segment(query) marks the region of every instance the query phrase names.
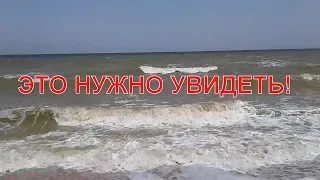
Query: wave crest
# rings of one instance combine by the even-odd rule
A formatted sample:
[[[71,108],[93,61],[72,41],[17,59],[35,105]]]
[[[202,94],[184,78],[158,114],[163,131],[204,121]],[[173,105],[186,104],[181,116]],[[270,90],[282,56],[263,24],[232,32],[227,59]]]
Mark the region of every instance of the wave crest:
[[[131,108],[114,109],[98,108],[90,109],[79,107],[55,108],[53,109],[57,114],[57,120],[59,124],[68,125],[84,125],[88,124],[101,125],[106,125],[114,127],[124,127],[147,126],[176,125],[199,125],[203,124],[226,125],[236,123],[231,120],[236,118],[233,118],[241,113],[241,103],[240,101],[236,103],[232,102],[221,103],[193,104],[188,104],[176,107],[157,107],[146,109],[129,109]]]
[[[0,76],[1,77],[5,79],[17,79],[21,76],[26,75],[32,76],[36,75],[40,75],[42,73],[36,72],[28,72],[30,73],[22,74],[8,74]]]
[[[215,66],[201,67],[192,67],[188,68],[170,67],[163,68],[159,67],[145,66],[141,66],[139,67],[144,73],[151,74],[168,74],[177,72],[192,73],[205,73],[211,71],[216,70],[219,68]]]
[[[312,74],[307,74],[309,73],[305,74],[301,74],[300,76],[302,79],[311,81],[314,80],[320,80],[320,75]]]
[[[256,108],[247,104],[246,102],[238,101],[229,101],[227,102],[217,102],[198,104],[187,104],[175,107],[164,107],[142,108],[138,109],[132,108],[110,108],[100,107],[96,108],[76,107],[67,107],[37,108],[25,110],[6,110],[0,111],[0,131],[1,135],[11,136],[15,135],[26,136],[34,134],[43,133],[55,130],[58,124],[64,126],[82,126],[86,125],[103,126],[117,129],[122,128],[150,127],[173,126],[202,126],[206,125],[219,126],[228,126],[237,124],[256,123],[253,119],[260,117],[268,122],[259,122],[259,124],[268,123],[280,123],[272,119],[281,117],[304,116],[320,114],[320,109],[300,110],[281,110],[270,108]]]
[[[57,123],[54,118],[54,114],[52,110],[48,109],[38,108],[29,108],[27,109],[20,109],[6,110],[0,111],[0,138],[15,138],[24,137],[37,134],[41,134],[56,130],[57,126]]]

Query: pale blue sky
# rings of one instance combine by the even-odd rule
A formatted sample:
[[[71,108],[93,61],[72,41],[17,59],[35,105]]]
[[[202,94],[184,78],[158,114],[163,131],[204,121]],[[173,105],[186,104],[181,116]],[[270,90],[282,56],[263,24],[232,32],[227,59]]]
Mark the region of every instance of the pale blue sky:
[[[128,52],[173,51],[254,49],[301,48],[320,48],[320,0],[314,0],[176,0],[91,0],[53,0],[49,1],[37,0],[0,0],[0,54],[51,53],[80,53],[103,52]]]

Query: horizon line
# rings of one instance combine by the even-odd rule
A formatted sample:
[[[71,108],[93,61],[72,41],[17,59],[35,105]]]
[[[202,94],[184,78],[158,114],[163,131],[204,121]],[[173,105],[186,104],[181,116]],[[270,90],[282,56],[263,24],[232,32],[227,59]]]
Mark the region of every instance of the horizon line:
[[[0,57],[11,56],[36,56],[55,55],[94,55],[92,54],[101,55],[106,54],[115,55],[119,55],[142,54],[154,54],[158,53],[162,54],[175,53],[200,53],[229,52],[236,52],[255,51],[281,51],[300,50],[320,50],[320,48],[280,48],[278,49],[245,49],[225,50],[200,50],[180,51],[151,51],[131,52],[91,52],[75,53],[77,52],[71,53],[73,52],[67,53],[24,53],[18,54],[20,53],[14,54],[0,54]]]

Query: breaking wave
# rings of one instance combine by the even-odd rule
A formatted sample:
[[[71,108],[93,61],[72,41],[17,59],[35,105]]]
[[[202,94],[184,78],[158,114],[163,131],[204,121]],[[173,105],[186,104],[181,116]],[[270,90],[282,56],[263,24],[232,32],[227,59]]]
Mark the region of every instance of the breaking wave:
[[[87,125],[104,126],[114,128],[156,127],[176,125],[183,126],[201,126],[205,125],[220,126],[228,126],[238,124],[253,123],[257,116],[279,117],[299,116],[320,114],[320,109],[298,110],[278,110],[270,108],[256,108],[241,101],[231,101],[229,102],[216,102],[201,104],[188,104],[175,107],[158,107],[134,109],[135,108],[111,108],[103,107],[97,108],[75,107],[58,107],[17,109],[5,110],[0,111],[0,134],[4,137],[17,136],[25,136],[52,131],[56,129],[57,125],[68,126],[80,126]],[[267,123],[279,123],[274,121],[267,122],[259,122],[260,124]]]
[[[203,124],[226,125],[235,123],[234,121],[228,120],[238,115],[242,112],[240,100],[239,103],[234,103],[230,102],[224,103],[198,104],[188,104],[177,107],[159,107],[135,109],[129,108],[115,108],[117,109],[102,107],[98,108],[76,107],[42,107],[36,108],[32,107],[24,109],[12,109],[0,111],[0,130],[2,137],[21,136],[25,136],[52,131],[55,130],[57,124],[65,126],[74,126],[89,125],[87,124],[108,126],[118,128],[125,127],[154,126],[154,127],[166,125],[199,125]]]
[[[29,108],[27,109],[16,109],[4,110],[0,111],[0,139],[15,138],[23,137],[32,135],[37,134],[41,134],[56,130],[57,126],[57,122],[55,121],[53,111],[49,109],[37,108]]]
[[[163,68],[159,67],[145,66],[140,66],[140,68],[144,73],[151,74],[168,74],[177,72],[190,73],[205,73],[211,71],[217,70],[219,68],[215,66],[201,67],[192,67],[188,68],[170,67]]]
[[[114,108],[56,107],[51,107],[4,110],[0,111],[1,137],[17,137],[14,133],[30,137],[17,141],[4,141],[0,146],[0,153],[9,155],[0,160],[0,173],[8,170],[12,171],[25,168],[40,167],[46,167],[50,165],[57,165],[65,168],[86,169],[102,172],[118,170],[133,171],[143,171],[164,165],[189,164],[205,164],[228,170],[235,170],[239,172],[246,172],[251,169],[272,164],[279,164],[304,159],[311,159],[318,155],[320,151],[318,139],[314,139],[307,134],[318,133],[316,129],[320,127],[320,123],[316,121],[320,116],[320,109],[290,110],[251,106],[249,103],[240,101],[230,101],[226,102],[215,102],[199,104],[189,104],[173,107],[156,107],[144,109]],[[313,131],[310,127],[314,127]],[[291,144],[294,140],[295,144]]]

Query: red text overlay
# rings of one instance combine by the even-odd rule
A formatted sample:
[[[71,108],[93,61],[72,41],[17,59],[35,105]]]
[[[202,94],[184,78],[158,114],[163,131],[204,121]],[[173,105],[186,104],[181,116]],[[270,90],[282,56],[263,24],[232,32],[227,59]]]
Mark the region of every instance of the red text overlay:
[[[233,75],[215,76],[205,76],[189,75],[177,77],[171,74],[170,79],[174,88],[171,90],[172,94],[177,94],[183,91],[191,95],[196,95],[201,93],[206,94],[215,94],[221,96],[228,95],[232,95],[233,97],[237,97],[237,95],[249,95],[253,94],[253,89],[256,88],[258,94],[269,93],[267,94],[278,95],[283,93],[290,94],[290,76],[286,76],[285,83],[276,82],[273,76],[269,75],[241,75],[237,76]],[[74,81],[68,81],[73,83],[74,87],[74,93],[79,94],[83,93],[88,94],[98,94],[102,93],[107,94],[121,94],[119,93],[128,94],[134,94],[134,89],[138,89],[135,92],[141,94],[148,93],[156,95],[162,92],[164,88],[164,82],[163,78],[157,75],[145,76],[140,76],[135,81],[133,76],[113,76],[105,75],[98,77],[94,75],[80,76],[78,75],[74,77]],[[39,94],[44,94],[45,90],[45,82],[48,81],[48,89],[54,94],[59,95],[65,93],[68,87],[68,82],[66,78],[60,75],[56,75],[51,77],[47,75],[37,75],[33,77],[28,75],[24,75],[19,77],[18,81],[23,84],[18,89],[20,93],[26,95],[32,93],[35,88],[35,84],[39,83],[39,88],[38,90]],[[58,82],[61,84],[59,87],[55,84]],[[156,84],[152,87],[151,83]],[[266,92],[262,90],[267,88]]]

